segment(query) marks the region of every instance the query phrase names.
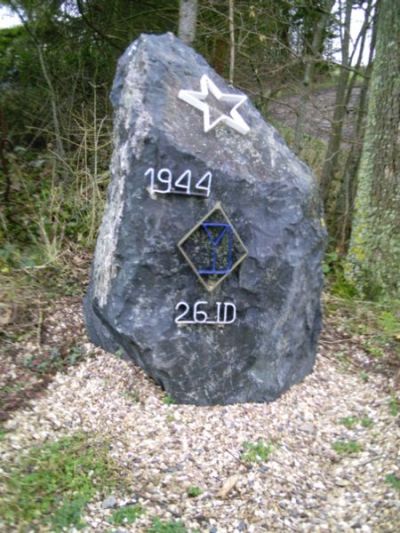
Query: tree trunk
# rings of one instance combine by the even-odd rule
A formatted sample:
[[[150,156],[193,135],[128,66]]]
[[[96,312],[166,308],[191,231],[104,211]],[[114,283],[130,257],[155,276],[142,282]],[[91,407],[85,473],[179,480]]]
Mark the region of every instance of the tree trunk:
[[[234,0],[229,0],[229,23],[230,45],[230,58],[229,77],[229,81],[232,85],[234,80],[235,56],[235,37],[234,14]]]
[[[299,106],[295,127],[294,148],[296,153],[300,153],[303,146],[303,134],[306,105],[312,92],[312,85],[316,62],[320,54],[320,50],[323,42],[324,34],[324,30],[328,21],[334,2],[334,0],[325,0],[322,6],[323,11],[316,25],[311,44],[310,49],[305,58],[305,65],[303,81],[303,89]]]
[[[342,67],[340,73],[336,92],[335,105],[331,131],[321,176],[321,190],[326,210],[328,210],[328,201],[331,183],[337,169],[340,147],[342,139],[342,132],[343,122],[346,110],[346,92],[349,76],[349,56],[350,34],[350,27],[352,7],[352,0],[346,0],[345,17],[342,47]]]
[[[376,54],[372,74],[367,123],[358,179],[358,189],[356,199],[356,211],[346,267],[346,273],[364,296],[372,299],[400,296],[400,278],[399,274],[400,254],[400,3],[392,0],[382,0],[379,4]]]
[[[373,29],[372,34],[368,61],[363,82],[361,87],[354,132],[354,137],[344,166],[342,179],[334,210],[329,224],[331,231],[331,236],[334,241],[334,246],[341,257],[345,257],[348,251],[356,192],[357,190],[357,175],[360,162],[365,131],[365,119],[367,111],[367,96],[370,83],[376,39],[376,11],[372,18],[372,25]],[[362,42],[356,69],[360,68],[366,36],[366,31],[370,22],[372,7],[372,1],[370,1],[365,17],[364,26],[358,36],[361,36]],[[355,73],[347,90],[346,106],[349,101],[354,82]]]
[[[178,33],[179,38],[189,45],[193,43],[196,35],[196,27],[198,7],[198,0],[180,0],[179,20],[179,24]]]
[[[57,96],[50,76],[47,68],[41,45],[39,43],[37,46],[38,55],[43,75],[47,85],[49,93],[49,97],[52,113],[54,132],[55,141],[56,145],[56,150],[55,152],[61,163],[64,164],[66,160],[64,147],[59,118],[59,112],[57,102]]]
[[[65,181],[67,177],[65,170],[65,161],[66,159],[63,139],[61,131],[59,116],[59,109],[57,103],[57,95],[52,82],[46,63],[41,43],[37,39],[35,31],[31,29],[31,25],[25,17],[22,11],[18,7],[15,2],[10,1],[10,5],[19,18],[24,27],[32,39],[36,47],[43,76],[48,89],[48,90],[53,122],[55,143],[56,147],[55,153],[58,159],[62,164],[61,171],[61,176]]]

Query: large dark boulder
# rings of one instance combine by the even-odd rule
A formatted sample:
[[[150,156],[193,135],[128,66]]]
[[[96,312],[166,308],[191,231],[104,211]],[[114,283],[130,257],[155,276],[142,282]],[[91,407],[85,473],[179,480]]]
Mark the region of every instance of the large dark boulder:
[[[92,341],[110,351],[121,349],[161,385],[177,402],[203,404],[271,401],[312,371],[321,324],[320,297],[322,282],[321,265],[325,236],[317,185],[311,171],[291,152],[275,129],[266,122],[248,100],[236,106],[242,120],[230,114],[235,103],[228,98],[217,100],[210,94],[204,101],[211,106],[210,127],[217,118],[223,118],[206,133],[203,127],[204,112],[188,102],[180,91],[200,91],[200,81],[205,74],[223,94],[241,96],[210,68],[204,59],[171,34],[161,35],[143,35],[129,47],[120,59],[111,97],[114,108],[114,146],[108,202],[98,237],[89,290],[85,300],[86,322]],[[250,130],[240,132],[231,126],[244,120]],[[191,170],[191,188],[187,194],[188,172],[177,185],[176,180],[187,170]],[[153,191],[151,180],[159,190],[173,189],[171,195]],[[210,182],[208,171],[213,175],[209,197],[206,190]],[[174,319],[183,314],[180,325]]]

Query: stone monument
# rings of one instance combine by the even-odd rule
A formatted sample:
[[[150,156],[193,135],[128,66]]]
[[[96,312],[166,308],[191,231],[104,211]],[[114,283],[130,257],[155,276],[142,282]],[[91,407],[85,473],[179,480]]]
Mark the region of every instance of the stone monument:
[[[321,324],[320,299],[322,284],[321,259],[323,254],[325,235],[317,184],[310,170],[291,152],[275,129],[267,124],[245,95],[218,76],[202,57],[171,34],[143,35],[129,47],[119,61],[111,97],[114,108],[114,145],[108,201],[97,242],[89,289],[84,302],[86,321],[91,341],[111,352],[122,350],[139,365],[178,402],[203,405],[271,401],[312,371]]]

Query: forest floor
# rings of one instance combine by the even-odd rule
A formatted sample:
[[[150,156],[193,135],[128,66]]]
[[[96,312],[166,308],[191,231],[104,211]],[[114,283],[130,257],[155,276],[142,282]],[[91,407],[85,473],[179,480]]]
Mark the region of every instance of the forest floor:
[[[20,531],[26,525],[40,531],[61,531],[63,527],[85,527],[87,531],[189,532],[278,531],[397,531],[400,518],[400,479],[399,456],[400,430],[400,338],[390,313],[379,308],[325,294],[325,322],[314,372],[273,403],[206,407],[177,405],[139,369],[130,362],[96,348],[86,339],[81,304],[87,273],[86,264],[82,267],[78,295],[40,302],[40,306],[15,309],[9,324],[1,358],[0,387],[1,412],[0,451],[4,478],[0,486],[0,517],[5,513],[4,531]],[[47,468],[46,464],[29,462],[33,449],[46,450],[50,443],[77,436],[89,444],[106,446],[116,473],[115,483],[110,485],[100,479],[96,489],[77,504],[74,499],[67,507],[60,495],[53,507],[31,511],[49,496],[41,484],[28,500],[24,495],[32,479],[32,470]]]

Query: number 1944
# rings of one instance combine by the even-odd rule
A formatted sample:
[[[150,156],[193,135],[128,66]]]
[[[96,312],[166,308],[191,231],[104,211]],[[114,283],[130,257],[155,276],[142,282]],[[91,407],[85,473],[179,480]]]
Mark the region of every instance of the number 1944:
[[[144,175],[150,178],[150,193],[169,194],[178,194],[200,196],[205,197],[209,197],[211,191],[212,177],[212,173],[208,171],[201,176],[196,178],[192,175],[192,171],[188,169],[186,170],[178,176],[174,176],[169,168],[161,168],[157,172],[155,168],[148,168]]]

